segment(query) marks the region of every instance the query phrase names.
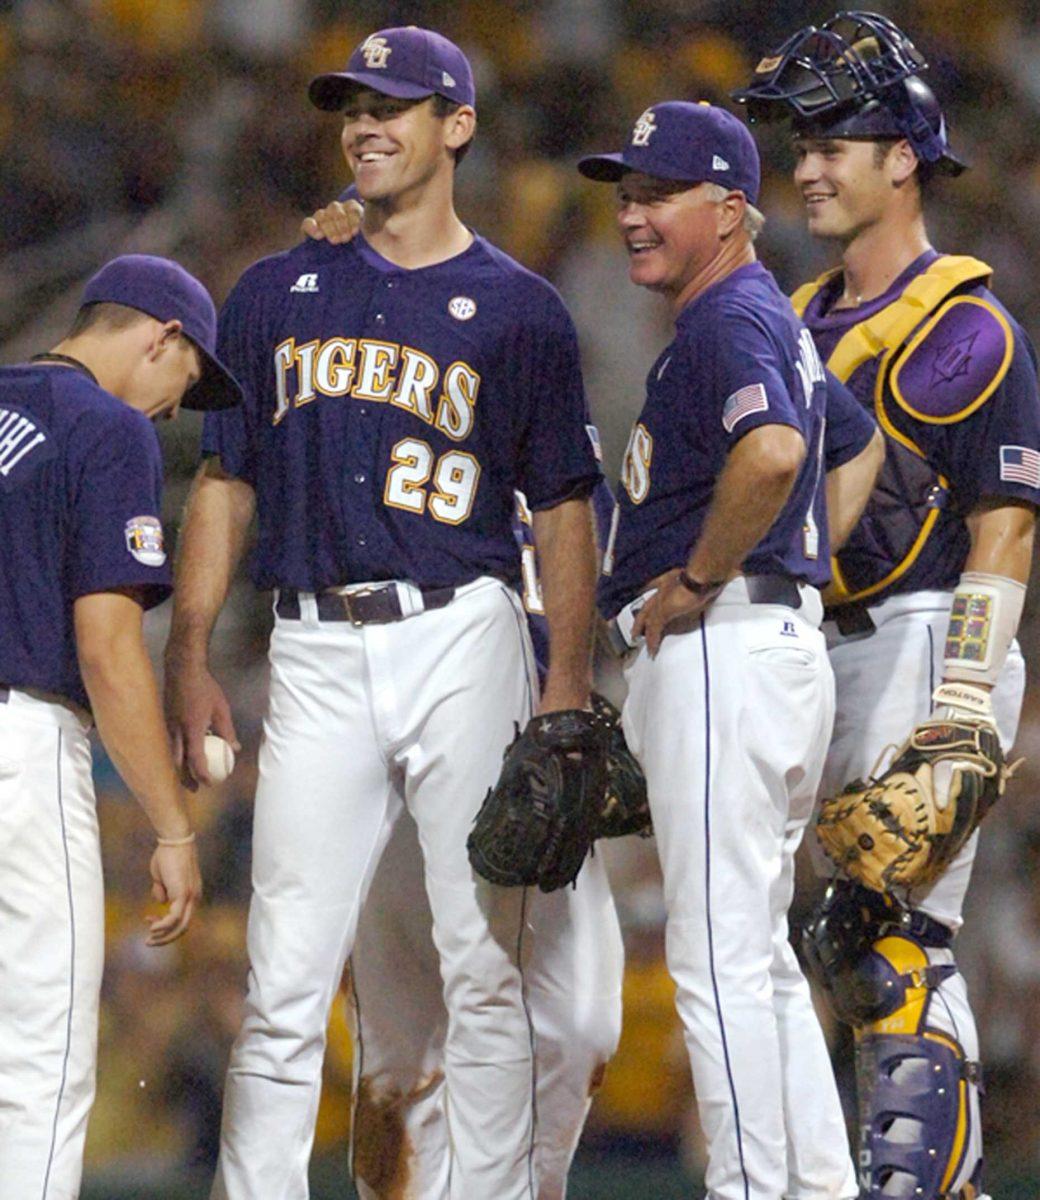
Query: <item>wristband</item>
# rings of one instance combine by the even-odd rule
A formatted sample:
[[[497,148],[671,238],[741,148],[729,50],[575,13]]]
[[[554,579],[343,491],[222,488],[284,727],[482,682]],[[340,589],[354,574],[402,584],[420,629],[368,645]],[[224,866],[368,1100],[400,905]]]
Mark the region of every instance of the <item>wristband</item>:
[[[964,572],[954,594],[944,649],[944,678],[961,682],[995,684],[1003,668],[1009,648],[1018,628],[1026,591],[1025,585],[1003,576],[977,572]]]
[[[193,830],[190,834],[179,838],[164,838],[160,836],[156,837],[157,844],[162,847],[177,847],[189,845],[196,841],[196,834]]]
[[[725,584],[725,580],[702,582],[695,580],[688,572],[684,566],[679,572],[678,579],[681,585],[689,592],[701,599],[711,598],[720,592]]]

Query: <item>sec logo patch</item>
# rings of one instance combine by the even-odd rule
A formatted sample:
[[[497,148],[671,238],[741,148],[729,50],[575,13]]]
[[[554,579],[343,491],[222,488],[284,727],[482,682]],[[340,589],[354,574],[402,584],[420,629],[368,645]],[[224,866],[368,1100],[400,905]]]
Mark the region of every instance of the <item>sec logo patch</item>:
[[[477,310],[476,302],[471,298],[463,296],[456,296],[449,302],[448,310],[451,315],[458,320],[463,321],[471,319],[475,314]]]
[[[163,565],[166,560],[161,523],[156,517],[145,515],[131,518],[125,525],[125,535],[127,548],[133,557],[143,565],[157,567]]]

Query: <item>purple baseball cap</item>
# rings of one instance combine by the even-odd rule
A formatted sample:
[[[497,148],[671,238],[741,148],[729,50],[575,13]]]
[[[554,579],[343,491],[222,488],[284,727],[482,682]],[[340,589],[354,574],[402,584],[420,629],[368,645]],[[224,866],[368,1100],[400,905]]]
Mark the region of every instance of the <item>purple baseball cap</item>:
[[[422,99],[436,93],[456,103],[471,106],[475,104],[475,90],[471,66],[460,48],[439,33],[414,26],[384,29],[370,35],[353,52],[344,71],[319,75],[310,82],[308,95],[317,108],[327,111],[341,111],[348,96],[359,87],[367,87],[383,94],[402,99]]]
[[[579,161],[578,170],[589,179],[616,183],[626,172],[635,171],[657,178],[694,183],[709,182],[744,193],[749,203],[756,204],[760,183],[760,161],[755,141],[741,120],[726,110],[706,103],[671,101],[655,105],[645,110],[636,122],[627,145],[620,153],[586,156]]]
[[[196,410],[216,410],[234,407],[243,400],[240,386],[225,366],[215,357],[216,333],[216,309],[204,285],[177,263],[158,256],[132,254],[115,258],[102,267],[86,284],[80,304],[113,303],[136,309],[162,322],[173,319],[181,321],[183,334],[196,346],[200,356],[201,379],[184,394],[181,407]]]

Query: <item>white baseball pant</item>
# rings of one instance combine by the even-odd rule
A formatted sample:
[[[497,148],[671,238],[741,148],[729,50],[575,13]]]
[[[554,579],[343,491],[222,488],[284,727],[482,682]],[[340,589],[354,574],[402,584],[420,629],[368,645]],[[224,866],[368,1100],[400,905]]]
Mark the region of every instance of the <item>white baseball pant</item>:
[[[444,1047],[447,1025],[429,906],[422,883],[420,851],[414,822],[406,814],[397,824],[374,877],[361,917],[350,967],[350,1017],[355,1047],[352,1170],[361,1200],[440,1200],[448,1195],[449,1150],[444,1098]],[[595,1090],[620,1036],[623,957],[619,925],[601,857],[588,858],[575,886],[546,895],[532,888],[527,893],[527,918],[533,946],[525,975],[525,993],[534,1031],[536,1098],[535,1164],[538,1200],[564,1200],[568,1170]]]
[[[464,847],[475,814],[501,767],[503,749],[531,710],[534,682],[533,658],[520,601],[504,584],[486,577],[462,588],[447,606],[386,625],[320,621],[313,597],[301,596],[301,620],[277,620],[271,643],[271,695],[261,751],[254,823],[253,890],[247,935],[250,969],[245,1019],[230,1061],[214,1197],[247,1200],[305,1200],[327,1017],[352,945],[367,890],[403,803],[416,821],[448,1016],[445,1061],[447,1122],[451,1133],[450,1200],[527,1200],[534,1196],[532,1027],[523,984],[531,947],[524,923],[525,890],[496,888],[474,876]]]
[[[622,719],[629,744],[644,767],[664,880],[667,961],[674,980],[708,1152],[706,1182],[711,1200],[834,1200],[858,1194],[844,1120],[824,1038],[812,1006],[809,989],[788,939],[787,913],[794,885],[794,856],[812,812],[833,718],[833,680],[819,626],[822,610],[817,590],[802,585],[800,608],[750,603],[746,581],[740,577],[728,584],[693,631],[665,636],[655,660],[641,647],[626,664],[629,692]]]
[[[104,909],[101,860],[88,731],[91,723],[60,704],[4,688],[0,712],[0,1100],[0,1200],[74,1200],[79,1194],[87,1122],[95,1091],[99,998],[103,965]]]

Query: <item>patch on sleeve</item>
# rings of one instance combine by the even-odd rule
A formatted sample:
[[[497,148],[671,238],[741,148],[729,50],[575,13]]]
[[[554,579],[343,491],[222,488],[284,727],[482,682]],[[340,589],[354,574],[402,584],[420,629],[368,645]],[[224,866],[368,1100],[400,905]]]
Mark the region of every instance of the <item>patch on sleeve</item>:
[[[125,536],[127,548],[134,559],[146,566],[155,567],[162,566],[166,560],[161,523],[158,518],[148,515],[132,517],[125,525]]]
[[[1023,484],[1040,490],[1040,454],[1037,450],[1027,447],[1012,445],[1001,445],[1000,450],[1000,480],[1008,482]]]
[[[595,458],[598,463],[602,463],[603,456],[599,432],[597,428],[594,424],[586,424],[585,428],[591,444]]]
[[[766,390],[763,384],[757,383],[743,387],[729,397],[725,402],[722,413],[722,424],[727,432],[731,433],[739,421],[756,412],[768,411],[769,407]]]
[[[1011,363],[1014,345],[1013,333],[1004,314],[983,298],[958,295],[943,305],[910,342],[891,375],[890,386],[897,403],[914,418],[930,424],[952,424],[962,421],[983,405],[1003,380]]]

